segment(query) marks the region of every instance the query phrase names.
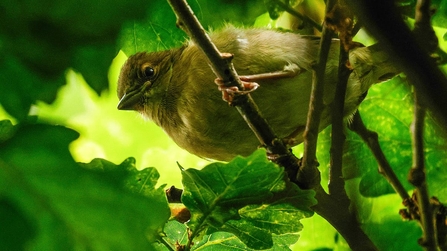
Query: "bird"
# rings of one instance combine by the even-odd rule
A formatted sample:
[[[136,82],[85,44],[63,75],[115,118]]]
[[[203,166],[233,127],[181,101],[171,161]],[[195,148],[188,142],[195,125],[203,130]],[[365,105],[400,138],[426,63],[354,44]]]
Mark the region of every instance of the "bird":
[[[222,101],[222,96],[215,84],[216,77],[205,55],[193,41],[186,41],[181,47],[157,52],[139,52],[130,56],[122,66],[118,80],[117,94],[119,99],[118,110],[135,110],[162,128],[177,145],[193,154],[206,159],[221,161],[229,161],[238,155],[247,156],[259,148],[259,141],[236,109],[230,107],[227,103]],[[239,76],[253,76],[259,88],[250,94],[264,117],[278,137],[291,142],[290,148],[303,142],[303,134],[306,123],[312,86],[312,71],[318,56],[320,38],[315,36],[307,36],[285,31],[263,28],[243,28],[227,26],[219,30],[210,32],[209,37],[219,51],[232,54],[232,62]],[[349,51],[349,64],[352,71],[349,77],[345,99],[344,114],[348,119],[355,112],[371,85],[386,80],[399,73],[386,54],[375,45],[368,47],[357,47]],[[324,79],[323,111],[320,122],[320,131],[329,125],[338,72],[340,44],[338,39],[332,39]],[[262,77],[274,72],[272,77]]]

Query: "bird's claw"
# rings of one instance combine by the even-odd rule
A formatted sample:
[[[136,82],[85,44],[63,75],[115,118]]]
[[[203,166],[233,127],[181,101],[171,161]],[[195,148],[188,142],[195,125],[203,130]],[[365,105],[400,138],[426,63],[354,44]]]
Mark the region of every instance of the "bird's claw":
[[[256,90],[259,86],[260,85],[255,82],[248,82],[242,81],[243,90],[239,90],[239,88],[235,86],[226,86],[224,81],[221,79],[217,78],[216,80],[215,78],[215,82],[218,86],[219,91],[222,91],[222,99],[230,104],[233,102],[235,97],[241,95],[245,95]]]

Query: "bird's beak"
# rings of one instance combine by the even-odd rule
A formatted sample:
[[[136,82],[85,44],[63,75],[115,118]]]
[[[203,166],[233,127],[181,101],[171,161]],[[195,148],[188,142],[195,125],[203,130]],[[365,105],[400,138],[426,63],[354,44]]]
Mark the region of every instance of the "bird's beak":
[[[126,91],[124,95],[120,100],[117,107],[119,111],[120,110],[136,110],[136,107],[141,100],[143,96],[143,88],[136,88],[138,89],[127,91]]]

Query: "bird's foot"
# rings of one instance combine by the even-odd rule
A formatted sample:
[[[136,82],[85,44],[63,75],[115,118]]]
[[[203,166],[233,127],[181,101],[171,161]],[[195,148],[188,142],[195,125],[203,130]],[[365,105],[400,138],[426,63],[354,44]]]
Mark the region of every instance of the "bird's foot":
[[[241,95],[245,95],[257,89],[260,85],[256,81],[275,80],[285,78],[291,78],[296,76],[300,73],[301,69],[295,64],[287,64],[283,70],[279,71],[249,75],[245,75],[239,76],[240,81],[241,79],[243,89],[241,90],[235,86],[226,86],[224,81],[218,78],[214,80],[217,85],[220,91],[222,91],[222,99],[226,101],[231,104],[236,96]]]
[[[214,82],[218,85],[219,92],[220,91],[222,91],[222,99],[230,104],[232,104],[234,100],[235,97],[241,95],[245,95],[256,90],[259,86],[260,85],[255,82],[242,81],[241,80],[243,89],[241,90],[236,86],[226,86],[224,81],[222,79],[216,78]]]

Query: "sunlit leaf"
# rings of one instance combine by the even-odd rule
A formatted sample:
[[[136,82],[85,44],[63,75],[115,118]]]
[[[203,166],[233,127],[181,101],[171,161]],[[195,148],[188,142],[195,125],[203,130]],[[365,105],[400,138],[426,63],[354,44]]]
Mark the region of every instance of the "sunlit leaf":
[[[143,51],[151,52],[171,49],[179,46],[186,41],[187,34],[175,25],[177,20],[172,10],[166,1],[162,0],[151,1],[151,8],[148,8],[147,18],[140,21],[127,22],[124,26],[120,36],[120,44],[121,48],[127,56]],[[203,27],[207,29],[211,28],[215,29],[223,26],[227,20],[233,24],[242,23],[248,24],[252,24],[258,15],[262,14],[266,10],[262,0],[240,1],[239,2],[222,0],[214,1],[199,0],[188,2],[191,7],[199,19]],[[225,8],[225,12],[219,11]],[[207,14],[212,12],[212,15]]]
[[[188,234],[186,225],[174,220],[171,220],[166,223],[164,228],[163,231],[166,235],[162,238],[166,241],[162,242],[159,242],[154,245],[155,246],[157,250],[164,251],[165,250],[169,250],[166,243],[170,243],[171,247],[175,245],[175,244],[184,245],[187,243],[188,237],[187,239]]]
[[[413,103],[412,99],[412,95],[407,85],[400,78],[396,78],[391,81],[375,86],[370,90],[367,97],[360,107],[360,112],[365,123],[368,128],[378,133],[380,145],[398,178],[409,191],[414,187],[407,180],[409,170],[412,166],[412,150],[410,128],[413,119],[412,108]],[[345,172],[352,172],[351,177],[358,176],[359,172],[364,174],[360,185],[360,191],[363,195],[370,196],[377,196],[395,192],[390,185],[378,172],[378,167],[376,162],[370,151],[358,136],[349,133],[347,144],[347,152],[345,156]],[[441,176],[439,168],[445,161],[445,153],[447,149],[447,141],[438,125],[428,116],[427,118],[425,140],[424,142],[427,156],[426,160],[426,164],[430,190],[435,194],[444,198],[445,190]]]
[[[147,18],[140,21],[132,21],[125,23],[120,35],[120,42],[119,42],[121,50],[128,56],[141,51],[155,51],[166,50],[179,45],[185,41],[186,35],[182,30],[176,27],[176,18],[167,2],[162,0],[151,1],[151,8],[148,8]]]
[[[233,233],[249,247],[259,249],[271,248],[273,244],[272,235],[280,235],[301,232],[302,226],[298,220],[311,216],[313,212],[308,208],[314,204],[313,191],[302,191],[295,185],[286,181],[283,170],[266,160],[264,151],[258,151],[247,158],[237,157],[228,164],[218,163],[211,164],[200,171],[193,169],[183,170],[183,182],[185,189],[181,200],[191,212],[191,219],[188,223],[193,232],[203,230],[210,226],[208,233],[221,230]]]

